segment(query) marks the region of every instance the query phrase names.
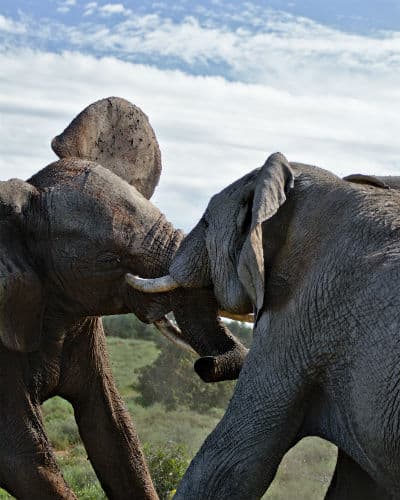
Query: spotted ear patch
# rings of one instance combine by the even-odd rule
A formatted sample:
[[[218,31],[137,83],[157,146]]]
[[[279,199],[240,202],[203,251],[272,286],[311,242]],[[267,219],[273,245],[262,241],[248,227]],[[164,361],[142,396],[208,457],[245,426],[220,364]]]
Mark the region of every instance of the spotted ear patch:
[[[140,109],[124,99],[116,97],[111,97],[97,101],[90,105],[79,114],[62,133],[54,138],[51,144],[53,150],[61,159],[74,157],[93,161],[110,170],[133,186],[146,198],[150,199],[159,181],[161,170],[161,154],[156,137],[147,117]]]

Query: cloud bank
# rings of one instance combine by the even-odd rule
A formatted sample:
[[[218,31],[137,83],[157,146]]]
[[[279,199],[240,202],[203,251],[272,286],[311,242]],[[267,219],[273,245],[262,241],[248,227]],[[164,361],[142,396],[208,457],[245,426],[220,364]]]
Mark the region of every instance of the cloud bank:
[[[43,24],[40,31],[33,33],[33,21],[25,19],[13,20],[0,15],[0,32],[4,35],[0,53],[0,66],[5,77],[0,80],[0,133],[0,176],[3,180],[12,176],[26,178],[55,158],[49,147],[51,138],[62,131],[76,114],[95,100],[112,95],[124,97],[142,108],[149,117],[159,139],[163,157],[163,175],[154,200],[175,225],[189,229],[200,216],[210,196],[241,175],[261,165],[271,152],[282,151],[289,159],[320,165],[340,175],[357,172],[400,175],[400,164],[397,134],[400,129],[400,117],[395,104],[400,98],[400,33],[380,33],[373,37],[346,34],[304,19],[272,12],[260,19],[250,8],[236,27],[214,20],[210,12],[178,22],[156,14],[142,16],[126,9],[123,4],[103,4],[103,18],[98,3],[90,2],[86,7],[87,18],[95,18],[78,26]],[[71,50],[51,50],[44,42],[57,40]],[[169,60],[178,61],[179,70],[164,67]],[[151,65],[138,63],[143,55],[150,59]],[[104,25],[102,18],[116,20]],[[70,1],[63,6],[78,8]],[[227,12],[233,23],[234,12]]]

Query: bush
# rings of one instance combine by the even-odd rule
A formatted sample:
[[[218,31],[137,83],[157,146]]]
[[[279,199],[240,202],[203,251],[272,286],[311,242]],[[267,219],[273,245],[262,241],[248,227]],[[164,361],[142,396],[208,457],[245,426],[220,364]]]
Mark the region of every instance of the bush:
[[[169,500],[172,496],[174,491],[181,480],[190,462],[189,454],[184,446],[170,443],[163,447],[153,448],[148,445],[143,446],[154,485],[161,500]]]
[[[81,500],[106,500],[106,496],[101,487],[98,481],[94,471],[87,458],[86,452],[81,443],[78,445],[73,447],[64,453],[58,455],[58,462],[63,472],[65,479],[76,495]]]
[[[63,450],[74,445],[80,441],[79,434],[75,420],[73,410],[71,404],[59,397],[54,397],[43,404],[43,413],[45,421],[46,429],[47,434],[55,450]]]
[[[136,401],[143,406],[148,406],[158,402],[163,404],[167,410],[175,410],[183,406],[198,412],[205,412],[214,407],[221,408],[226,406],[232,394],[234,382],[221,382],[209,384],[204,383],[193,370],[194,359],[192,355],[181,350],[172,344],[167,344],[152,365],[146,366],[138,370],[138,381],[134,387],[140,394]]]
[[[133,314],[126,314],[122,315],[107,316],[103,317],[103,324],[106,336],[110,336],[128,339],[137,339],[157,341],[160,336],[160,334],[154,326],[142,322]]]

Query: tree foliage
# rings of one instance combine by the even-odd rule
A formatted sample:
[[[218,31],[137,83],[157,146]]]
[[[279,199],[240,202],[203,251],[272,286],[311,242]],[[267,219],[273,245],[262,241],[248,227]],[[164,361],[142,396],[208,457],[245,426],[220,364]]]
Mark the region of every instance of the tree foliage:
[[[145,340],[157,341],[160,336],[159,333],[153,325],[141,322],[134,314],[125,314],[123,315],[116,315],[103,317],[103,324],[106,335],[115,337]]]
[[[158,402],[163,404],[167,410],[175,410],[183,406],[187,408],[202,413],[214,407],[221,408],[226,406],[232,394],[234,382],[221,382],[209,384],[203,382],[194,371],[193,366],[195,358],[191,355],[179,349],[174,344],[167,344],[161,351],[158,357],[152,365],[146,366],[138,371],[138,381],[135,388],[140,394],[136,402],[146,407]]]

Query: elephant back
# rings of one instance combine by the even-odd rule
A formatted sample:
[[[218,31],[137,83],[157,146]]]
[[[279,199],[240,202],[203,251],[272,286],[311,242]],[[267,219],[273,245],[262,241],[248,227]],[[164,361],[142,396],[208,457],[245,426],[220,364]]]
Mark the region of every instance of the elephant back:
[[[107,168],[133,186],[146,198],[150,199],[159,181],[161,170],[161,154],[155,134],[146,115],[137,107],[128,101],[118,97],[110,97],[98,101],[90,105],[77,115],[65,130],[52,140],[51,146],[60,159],[75,157],[93,161]]]

